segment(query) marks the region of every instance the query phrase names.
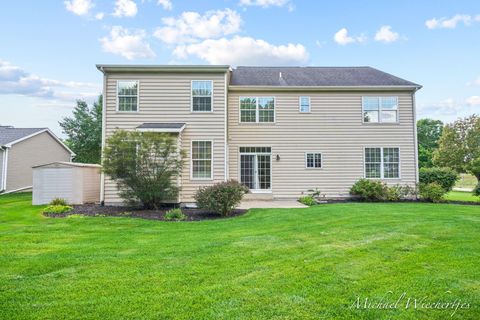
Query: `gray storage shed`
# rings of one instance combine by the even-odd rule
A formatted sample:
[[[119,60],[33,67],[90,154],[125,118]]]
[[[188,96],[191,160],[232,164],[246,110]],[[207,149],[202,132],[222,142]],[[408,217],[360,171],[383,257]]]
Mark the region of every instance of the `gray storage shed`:
[[[100,196],[101,166],[96,164],[90,164],[66,162],[54,162],[33,167],[33,194],[32,205],[48,204],[52,199],[59,198],[65,199],[69,204],[100,203]]]

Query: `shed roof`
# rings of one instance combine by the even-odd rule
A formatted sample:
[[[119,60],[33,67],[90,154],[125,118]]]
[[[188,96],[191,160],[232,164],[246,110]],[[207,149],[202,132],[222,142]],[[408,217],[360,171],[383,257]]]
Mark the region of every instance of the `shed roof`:
[[[102,166],[98,164],[77,163],[73,162],[68,162],[56,161],[58,162],[53,162],[45,164],[35,166],[32,168],[49,167],[83,167],[98,168],[102,168]]]

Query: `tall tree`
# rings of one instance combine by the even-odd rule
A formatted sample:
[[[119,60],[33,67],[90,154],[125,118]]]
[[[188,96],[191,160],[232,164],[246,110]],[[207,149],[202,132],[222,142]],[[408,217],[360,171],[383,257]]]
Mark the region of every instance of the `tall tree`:
[[[434,151],[438,148],[438,142],[442,133],[443,125],[442,121],[430,119],[426,119],[422,119],[417,122],[417,128],[419,167],[433,167],[433,155]]]
[[[439,141],[439,147],[434,154],[434,164],[441,166],[449,167],[459,172],[468,172],[475,175],[480,184],[480,117],[476,115],[460,119],[451,124],[445,126]]]
[[[102,121],[102,96],[101,94],[91,108],[90,108],[84,100],[77,100],[77,104],[73,111],[73,116],[64,118],[59,123],[67,137],[66,143],[73,152],[75,152],[76,156],[74,160],[76,162],[93,163],[101,163],[101,143]]]

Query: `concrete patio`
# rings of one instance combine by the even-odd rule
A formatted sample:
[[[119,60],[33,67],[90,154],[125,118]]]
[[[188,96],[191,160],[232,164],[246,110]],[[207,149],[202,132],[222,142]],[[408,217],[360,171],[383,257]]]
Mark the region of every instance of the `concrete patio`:
[[[263,208],[307,208],[308,206],[302,204],[295,200],[243,200],[238,208],[242,209]]]

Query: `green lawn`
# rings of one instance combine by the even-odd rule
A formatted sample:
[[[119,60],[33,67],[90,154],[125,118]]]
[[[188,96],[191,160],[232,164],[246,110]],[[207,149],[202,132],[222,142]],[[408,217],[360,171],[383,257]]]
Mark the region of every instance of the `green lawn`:
[[[456,191],[452,191],[446,194],[445,198],[447,200],[464,201],[469,202],[480,202],[480,197],[475,196],[470,192]]]
[[[304,209],[272,209],[252,210],[244,216],[232,219],[198,222],[164,222],[127,218],[112,218],[104,217],[55,219],[43,217],[39,212],[41,208],[30,206],[30,195],[0,196],[0,319],[354,319],[480,319],[480,206],[415,203],[376,204],[358,203],[322,205]],[[437,301],[469,303],[450,317],[454,310],[437,310],[413,307],[413,299],[405,309],[407,297],[421,299],[428,303]],[[388,302],[396,300],[406,291],[396,310],[350,308],[359,297],[362,306],[366,297],[376,303],[384,296]]]

